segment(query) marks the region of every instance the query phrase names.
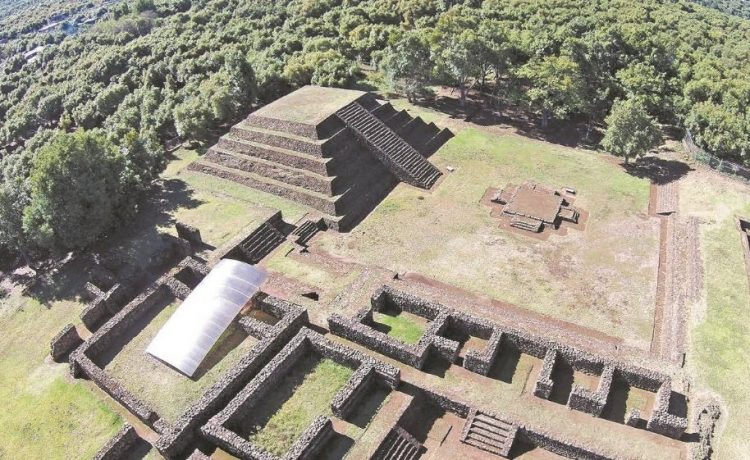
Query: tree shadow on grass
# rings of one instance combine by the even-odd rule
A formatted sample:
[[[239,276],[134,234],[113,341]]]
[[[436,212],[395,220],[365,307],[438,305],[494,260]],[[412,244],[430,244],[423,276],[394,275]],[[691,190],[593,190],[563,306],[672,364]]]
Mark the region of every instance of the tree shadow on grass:
[[[631,163],[623,164],[624,170],[629,174],[636,177],[649,179],[653,183],[657,185],[665,185],[680,179],[693,170],[689,165],[681,161],[668,159],[652,156],[648,156]]]
[[[516,133],[525,137],[569,147],[589,147],[597,145],[603,136],[601,130],[596,126],[590,126],[587,119],[580,117],[569,120],[551,120],[548,126],[542,130],[540,116],[508,101],[477,91],[468,91],[465,106],[461,106],[457,90],[446,94],[447,88],[440,94],[430,97],[421,98],[414,104],[435,110],[445,114],[454,119],[460,119],[484,127],[494,126],[515,129]]]
[[[172,261],[169,255],[170,245],[175,244],[175,240],[164,235],[159,229],[174,225],[173,213],[180,208],[194,208],[203,203],[192,197],[193,193],[182,180],[170,179],[157,184],[140,205],[138,213],[131,219],[103,236],[89,248],[78,252],[71,258],[46,273],[39,274],[37,282],[29,291],[30,296],[48,308],[52,302],[63,300],[75,300],[97,265],[113,274],[116,281],[122,284],[126,283],[136,291],[157,278]]]

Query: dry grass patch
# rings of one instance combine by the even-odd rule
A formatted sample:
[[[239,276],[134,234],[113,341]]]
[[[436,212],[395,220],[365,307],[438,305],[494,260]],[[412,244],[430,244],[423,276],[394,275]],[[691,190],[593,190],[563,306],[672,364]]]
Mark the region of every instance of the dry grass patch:
[[[462,131],[430,159],[443,170],[449,165],[455,168],[432,193],[401,184],[349,235],[324,234],[315,242],[331,253],[398,271],[414,271],[447,283],[561,319],[575,322],[624,339],[634,346],[649,347],[655,300],[659,234],[657,221],[646,216],[650,183],[626,173],[621,167],[594,153],[552,145],[516,136],[498,136],[472,129]],[[499,229],[499,223],[480,202],[487,188],[528,180],[554,187],[571,186],[579,191],[574,205],[591,213],[585,231],[569,230],[568,235],[552,235],[547,242]]]

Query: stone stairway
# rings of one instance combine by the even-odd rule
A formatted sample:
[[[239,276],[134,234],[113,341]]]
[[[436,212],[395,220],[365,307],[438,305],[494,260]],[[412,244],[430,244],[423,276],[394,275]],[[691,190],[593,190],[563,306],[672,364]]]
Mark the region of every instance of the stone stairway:
[[[517,434],[518,428],[513,424],[503,420],[496,416],[473,409],[470,412],[460,438],[462,442],[499,456],[507,457]]]
[[[266,222],[260,226],[241,243],[239,247],[242,252],[245,255],[247,263],[256,264],[277,247],[286,240],[285,235],[272,225]]]
[[[542,222],[540,221],[522,216],[513,216],[510,222],[510,226],[531,232],[536,233],[540,232],[542,228]]]
[[[396,425],[389,433],[370,459],[373,460],[416,460],[422,455],[422,445],[410,434],[400,426]]]
[[[320,221],[316,222],[311,220],[306,220],[294,230],[291,234],[294,238],[294,242],[298,244],[303,246],[319,232],[321,228],[321,224]]]
[[[427,189],[431,187],[442,173],[436,168],[421,154],[377,117],[355,101],[336,112],[337,116],[366,144],[379,160],[391,170],[393,174],[401,180],[415,186]]]

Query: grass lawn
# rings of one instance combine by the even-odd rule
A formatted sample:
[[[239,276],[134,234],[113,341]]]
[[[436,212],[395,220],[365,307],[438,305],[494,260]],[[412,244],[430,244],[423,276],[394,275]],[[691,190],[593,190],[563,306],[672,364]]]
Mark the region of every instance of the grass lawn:
[[[631,345],[647,348],[650,344],[655,299],[658,258],[658,221],[647,216],[650,182],[630,175],[608,158],[592,152],[563,147],[512,135],[501,136],[474,129],[464,129],[430,159],[443,170],[448,166],[454,167],[431,194],[402,183],[349,235],[322,234],[315,242],[331,253],[400,272],[413,271],[462,288],[558,318],[575,322],[624,339]],[[522,183],[529,180],[553,187],[571,186],[579,191],[574,205],[590,213],[585,231],[569,230],[568,235],[552,235],[547,242],[503,230],[480,200],[488,187]]]
[[[153,338],[174,312],[181,302],[177,301],[167,306],[134,338],[128,342],[106,366],[106,371],[132,393],[147,404],[168,422],[173,422],[212,385],[227,371],[249,352],[257,340],[243,333],[239,328],[232,326],[225,332],[210,352],[192,379],[187,377],[146,354],[145,350]]]
[[[353,373],[352,370],[331,360],[310,356],[299,361],[288,375],[279,383],[271,394],[253,411],[254,415],[249,421],[253,429],[249,437],[250,441],[277,456],[283,455],[293,444],[315,418],[320,415],[332,416],[330,405],[334,395],[344,386]]]
[[[681,182],[680,192],[681,212],[701,217],[701,247],[704,264],[704,300],[692,309],[690,344],[688,364],[700,387],[712,390],[720,395],[727,410],[721,415],[726,418],[717,453],[720,459],[746,458],[750,448],[750,423],[744,415],[750,411],[750,397],[747,391],[747,379],[750,374],[750,361],[746,358],[750,352],[750,326],[746,320],[750,303],[750,295],[739,231],[736,227],[735,216],[750,217],[750,187],[711,173],[691,174]]]
[[[374,322],[387,326],[388,330],[387,335],[402,341],[408,344],[414,344],[418,342],[424,331],[424,326],[425,320],[419,321],[421,318],[405,313],[401,313],[396,315],[385,313],[374,312]]]
[[[83,306],[73,298],[58,293],[43,304],[16,291],[6,298],[0,299],[0,399],[4,402],[0,414],[0,458],[56,459],[89,458],[120,428],[122,423],[117,415],[81,382],[73,382],[68,375],[68,365],[52,363],[48,357],[50,339],[67,323],[75,320]]]

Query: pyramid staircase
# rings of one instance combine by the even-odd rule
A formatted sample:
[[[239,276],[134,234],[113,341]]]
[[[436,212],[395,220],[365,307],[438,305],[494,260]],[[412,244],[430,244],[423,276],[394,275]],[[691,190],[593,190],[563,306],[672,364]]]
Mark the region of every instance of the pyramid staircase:
[[[316,125],[270,118],[253,114],[233,127],[199,160],[190,165],[188,169],[231,181],[294,201],[319,212],[328,228],[343,231],[350,229],[373,209],[395,186],[401,177],[407,177],[408,182],[426,187],[430,187],[441,173],[423,158],[439,149],[453,134],[447,129],[441,130],[431,123],[427,124],[418,117],[414,118],[404,111],[398,112],[388,103],[381,104],[371,94],[363,93],[356,101],[360,119],[366,120],[366,125],[357,124],[366,137],[363,142],[355,130],[350,128],[334,111],[323,121]],[[376,126],[379,137],[373,138],[368,126]]]
[[[416,460],[421,456],[423,447],[414,437],[401,427],[397,425],[390,431],[382,443],[371,457],[371,460]]]
[[[400,180],[421,188],[429,189],[441,175],[440,171],[435,167],[420,153],[387,125],[357,102],[354,102],[335,112],[357,136],[362,141],[366,144],[379,160],[391,170]]]
[[[460,438],[462,442],[499,456],[507,457],[518,432],[518,427],[512,423],[502,420],[498,416],[473,409],[470,412]]]

